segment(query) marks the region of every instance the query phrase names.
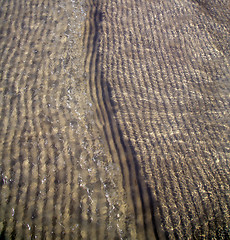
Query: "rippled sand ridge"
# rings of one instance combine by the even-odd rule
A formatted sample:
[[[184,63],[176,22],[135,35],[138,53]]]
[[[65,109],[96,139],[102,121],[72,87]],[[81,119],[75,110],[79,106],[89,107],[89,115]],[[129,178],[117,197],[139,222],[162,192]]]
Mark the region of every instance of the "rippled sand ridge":
[[[1,174],[0,191],[0,239],[196,239],[230,239],[230,179],[229,130],[230,94],[230,6],[228,0],[163,0],[159,1],[141,0],[120,0],[116,1],[96,0],[58,0],[31,0],[0,0],[0,170]]]
[[[87,14],[89,7],[84,1],[39,1],[1,1],[1,18],[0,22],[1,32],[1,56],[0,67],[1,71],[0,102],[1,119],[0,124],[0,159],[1,166],[0,223],[1,237],[7,239],[110,239],[127,237],[127,233],[135,232],[134,219],[132,212],[127,204],[127,196],[122,184],[122,175],[121,171],[111,158],[94,117],[94,104],[91,99],[88,89],[88,76],[85,72],[84,65],[88,53],[84,46],[84,38],[88,38],[89,33],[85,33]]]

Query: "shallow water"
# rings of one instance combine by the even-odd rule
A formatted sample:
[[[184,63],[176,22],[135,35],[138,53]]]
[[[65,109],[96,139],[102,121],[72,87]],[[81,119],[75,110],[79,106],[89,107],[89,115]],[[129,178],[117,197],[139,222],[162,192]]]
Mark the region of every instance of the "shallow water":
[[[229,164],[229,80],[230,76],[228,14],[230,10],[225,1],[186,1],[170,0],[154,1],[136,0],[114,1],[36,0],[32,1],[0,0],[0,170],[1,174],[0,191],[0,223],[1,239],[228,239],[230,233]]]
[[[0,66],[1,72],[0,101],[1,122],[0,139],[1,170],[0,221],[1,237],[16,239],[87,239],[101,239],[105,236],[110,239],[125,236],[124,226],[126,221],[130,221],[132,226],[132,217],[128,212],[125,193],[120,181],[122,177],[121,171],[114,163],[105,147],[101,135],[95,122],[93,104],[88,91],[88,77],[84,69],[84,64],[87,52],[83,45],[87,9],[85,1],[18,1],[1,1],[1,17],[0,21],[1,35],[1,57]]]

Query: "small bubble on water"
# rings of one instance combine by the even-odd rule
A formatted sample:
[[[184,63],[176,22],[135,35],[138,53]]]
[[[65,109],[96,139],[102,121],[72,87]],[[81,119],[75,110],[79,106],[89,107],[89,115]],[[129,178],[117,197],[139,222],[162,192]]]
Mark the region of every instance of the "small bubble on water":
[[[12,216],[14,216],[15,212],[14,208],[12,208]]]
[[[45,178],[43,179],[42,180],[42,185],[46,180],[46,178]]]
[[[8,177],[6,176],[4,176],[2,180],[3,180],[3,184],[7,184],[8,180]]]
[[[28,229],[31,230],[31,228],[29,224],[27,224]]]

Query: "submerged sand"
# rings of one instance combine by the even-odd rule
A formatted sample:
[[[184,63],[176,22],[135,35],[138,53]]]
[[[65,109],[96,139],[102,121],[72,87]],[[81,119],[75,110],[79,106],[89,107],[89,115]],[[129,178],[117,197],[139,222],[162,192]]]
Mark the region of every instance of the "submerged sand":
[[[44,0],[26,1],[0,1],[0,79],[0,169],[1,173],[0,196],[0,229],[1,239],[230,239],[230,187],[229,140],[230,38],[229,25],[230,7],[228,1],[165,0],[161,1],[134,0],[116,1],[48,1]]]

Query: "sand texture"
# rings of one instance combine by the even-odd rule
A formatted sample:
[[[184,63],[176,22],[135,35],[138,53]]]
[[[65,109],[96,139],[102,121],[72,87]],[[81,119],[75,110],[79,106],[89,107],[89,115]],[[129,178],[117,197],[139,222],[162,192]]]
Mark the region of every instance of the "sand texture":
[[[230,156],[229,152],[230,86],[230,5],[228,0],[119,0],[115,1],[101,0],[76,1],[72,0],[0,0],[0,171],[1,175],[0,190],[0,239],[87,239],[92,240],[133,239],[230,239]]]

